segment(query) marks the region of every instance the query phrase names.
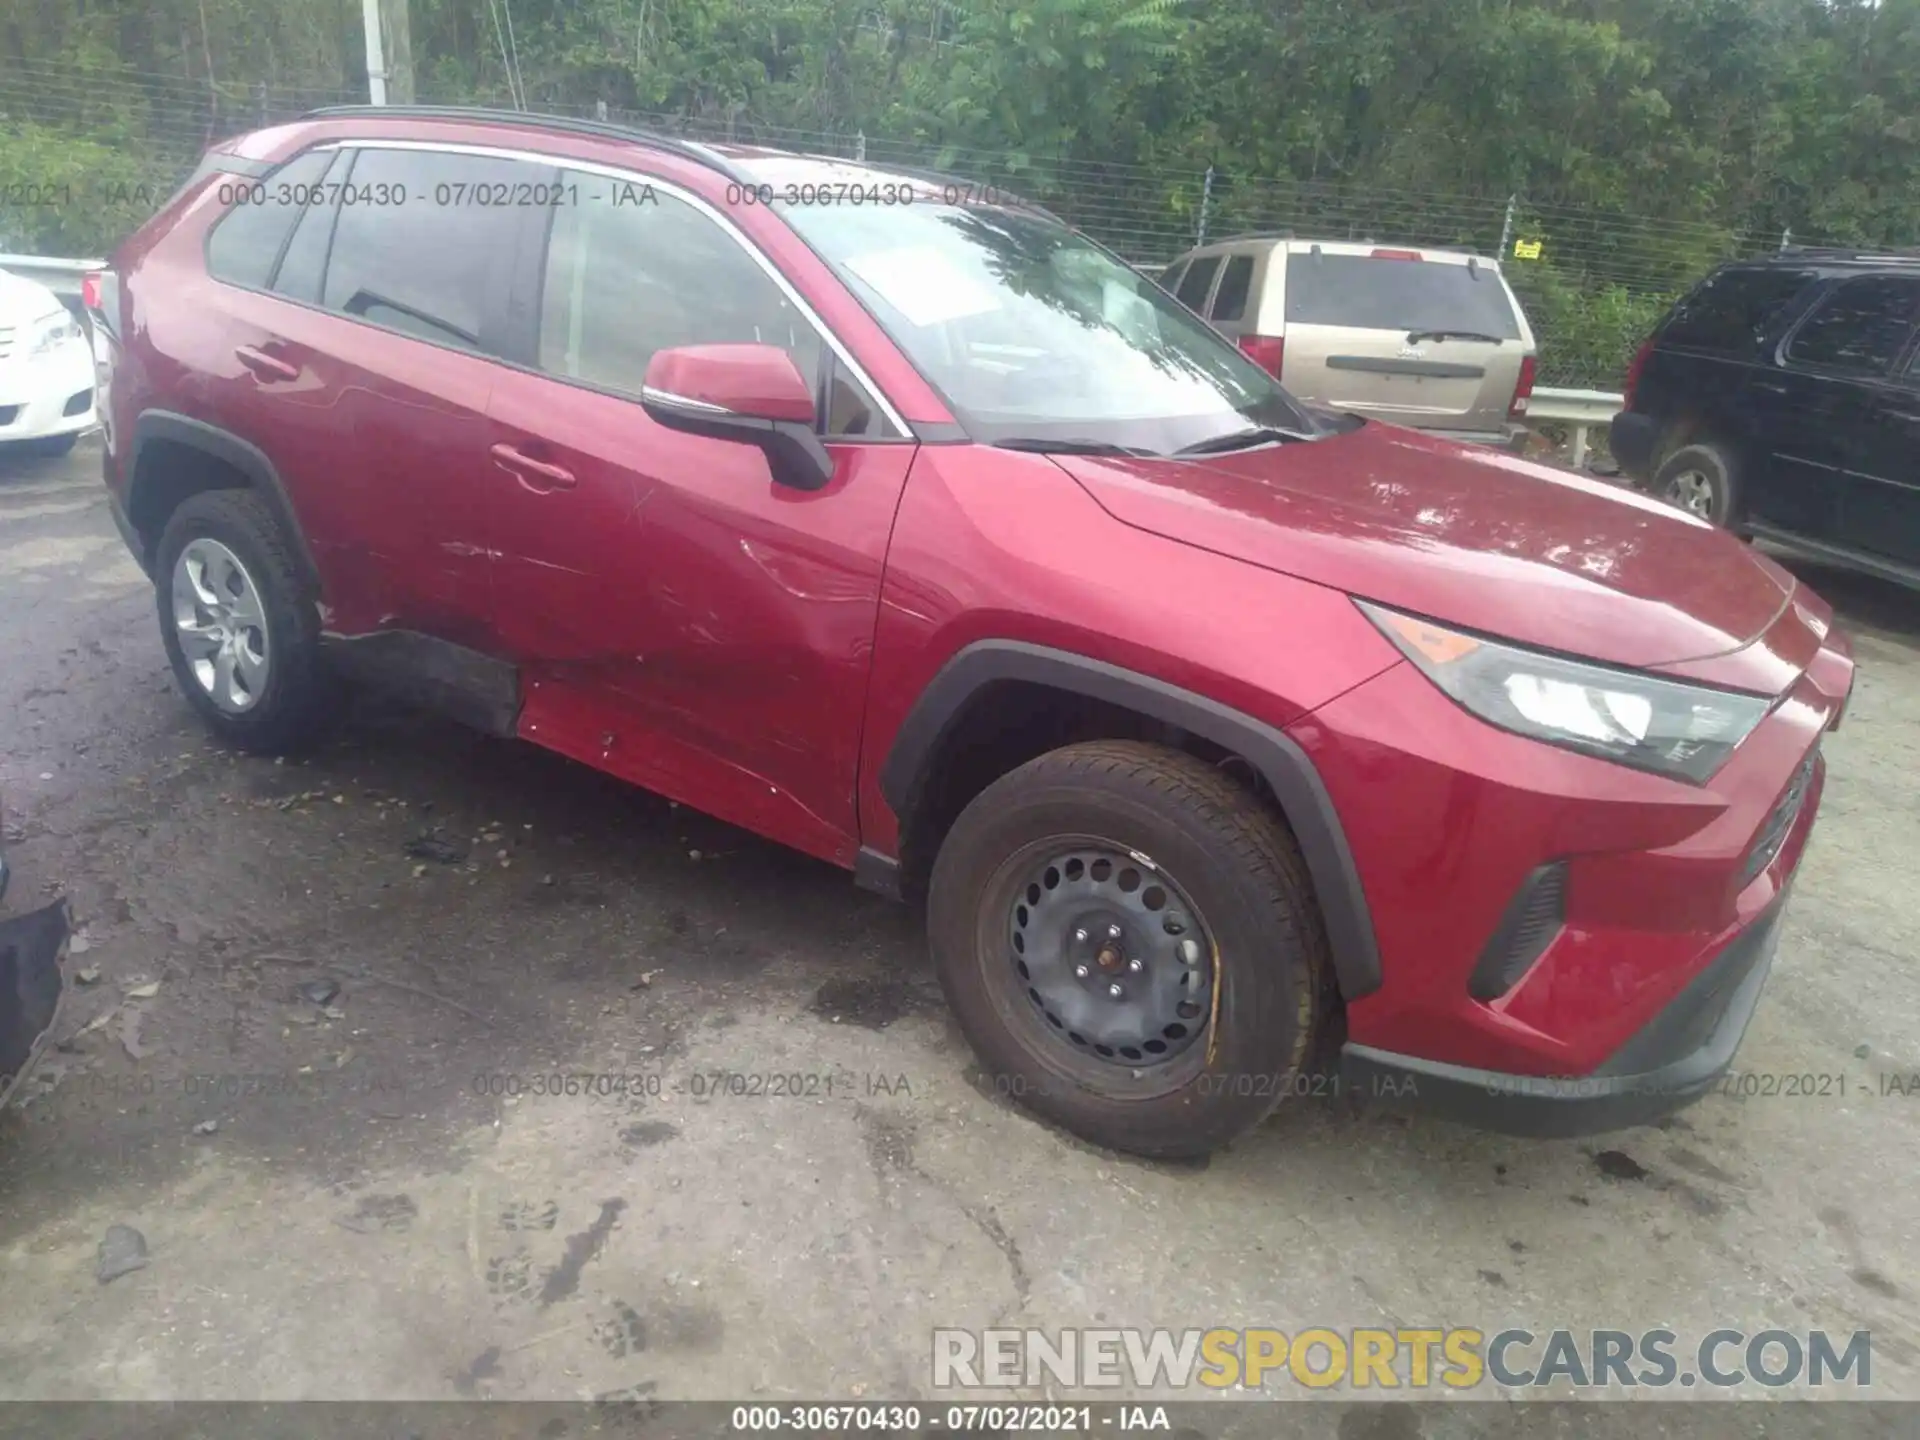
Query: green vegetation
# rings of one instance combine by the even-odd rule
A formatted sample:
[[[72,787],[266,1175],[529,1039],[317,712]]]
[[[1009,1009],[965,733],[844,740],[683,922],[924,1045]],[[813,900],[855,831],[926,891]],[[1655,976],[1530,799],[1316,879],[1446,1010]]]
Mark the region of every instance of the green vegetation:
[[[936,163],[1017,182],[1142,260],[1165,260],[1195,234],[1208,170],[1208,231],[1341,223],[1343,232],[1492,249],[1503,234],[1542,241],[1539,261],[1507,261],[1543,335],[1546,376],[1609,384],[1662,302],[1719,257],[1774,247],[1783,233],[1829,242],[1911,245],[1920,234],[1920,0],[1093,0],[411,0],[411,49],[418,98],[590,111],[595,104],[813,147],[865,135],[870,157]],[[0,187],[135,177],[163,193],[210,138],[318,103],[366,94],[355,0],[0,0]],[[124,207],[0,207],[0,245],[98,251],[126,227]]]

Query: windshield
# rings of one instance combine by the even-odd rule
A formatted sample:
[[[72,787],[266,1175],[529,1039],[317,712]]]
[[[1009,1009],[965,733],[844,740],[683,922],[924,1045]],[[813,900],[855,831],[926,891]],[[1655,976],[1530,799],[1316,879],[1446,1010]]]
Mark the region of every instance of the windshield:
[[[785,217],[861,299],[977,440],[988,443],[1019,441],[1110,446],[1165,455],[1220,436],[1269,427],[1315,435],[1320,428],[1272,377],[1142,275],[1080,235],[1044,217],[1004,209],[918,202],[899,206],[796,205],[782,207]]]

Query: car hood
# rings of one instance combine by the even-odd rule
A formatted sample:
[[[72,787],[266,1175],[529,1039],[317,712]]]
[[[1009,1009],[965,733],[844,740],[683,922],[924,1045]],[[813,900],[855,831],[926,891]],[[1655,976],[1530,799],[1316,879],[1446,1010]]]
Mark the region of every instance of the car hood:
[[[1755,641],[1787,609],[1795,581],[1728,534],[1634,492],[1492,451],[1463,446],[1396,427],[1367,423],[1343,434],[1193,460],[1054,456],[1108,514],[1130,526],[1448,623],[1539,647],[1633,667],[1665,666],[1725,654]]]

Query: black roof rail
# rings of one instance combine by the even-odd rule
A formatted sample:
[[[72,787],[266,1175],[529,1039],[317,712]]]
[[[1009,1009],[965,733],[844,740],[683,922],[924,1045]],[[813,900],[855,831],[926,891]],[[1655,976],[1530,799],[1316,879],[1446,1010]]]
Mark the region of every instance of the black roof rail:
[[[1857,247],[1788,245],[1775,253],[1785,256],[1866,263],[1905,264],[1920,264],[1920,249],[1892,247],[1884,249]]]
[[[338,104],[307,111],[301,119],[356,118],[374,119],[384,117],[414,120],[452,120],[562,131],[571,134],[644,143],[694,161],[735,181],[745,178],[720,155],[694,142],[639,127],[612,122],[530,112],[470,106]]]

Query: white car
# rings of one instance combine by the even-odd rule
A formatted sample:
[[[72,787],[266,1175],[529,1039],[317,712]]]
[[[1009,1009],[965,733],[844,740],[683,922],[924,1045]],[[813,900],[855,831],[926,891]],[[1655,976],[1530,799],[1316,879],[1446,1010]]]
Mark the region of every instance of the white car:
[[[95,356],[85,330],[54,292],[36,282],[0,270],[0,453],[18,446],[40,453],[60,454],[71,448],[78,436],[95,425]]]

